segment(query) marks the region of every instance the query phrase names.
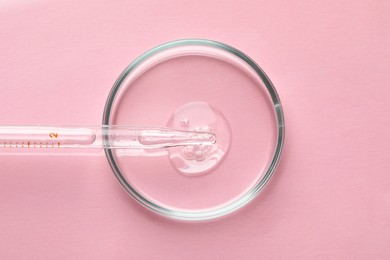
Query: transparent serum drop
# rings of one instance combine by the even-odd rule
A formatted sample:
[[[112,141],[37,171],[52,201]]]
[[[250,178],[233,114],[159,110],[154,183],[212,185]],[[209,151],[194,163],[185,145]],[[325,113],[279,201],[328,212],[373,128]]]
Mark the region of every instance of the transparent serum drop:
[[[204,132],[210,132],[216,135],[216,140],[215,144],[205,145],[191,145],[179,147],[174,147],[169,149],[169,158],[174,168],[184,175],[191,176],[196,176],[202,174],[209,173],[219,165],[228,151],[231,135],[229,126],[224,116],[218,111],[205,102],[192,102],[182,106],[176,110],[168,122],[168,126],[187,131]]]

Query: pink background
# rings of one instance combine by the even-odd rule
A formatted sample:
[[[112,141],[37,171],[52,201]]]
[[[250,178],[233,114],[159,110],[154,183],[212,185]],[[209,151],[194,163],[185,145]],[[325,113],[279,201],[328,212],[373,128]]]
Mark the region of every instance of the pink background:
[[[76,157],[51,157],[47,158],[0,156],[0,259],[7,259],[76,259],[149,259],[154,258],[177,259],[386,259],[390,259],[390,168],[389,164],[390,98],[389,83],[390,47],[389,4],[385,1],[241,1],[77,1],[0,1],[0,124],[100,124],[106,96],[117,76],[127,64],[144,51],[160,43],[180,38],[195,37],[215,39],[232,45],[244,51],[262,66],[277,88],[284,105],[287,129],[284,155],[277,173],[263,194],[242,211],[222,220],[197,224],[180,223],[164,219],[143,209],[121,189],[105,160],[98,156],[80,159]]]

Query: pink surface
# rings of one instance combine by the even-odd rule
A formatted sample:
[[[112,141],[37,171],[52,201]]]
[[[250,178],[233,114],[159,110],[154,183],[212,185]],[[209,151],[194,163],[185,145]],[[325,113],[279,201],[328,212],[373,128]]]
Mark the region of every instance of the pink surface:
[[[287,126],[285,152],[276,175],[263,194],[240,212],[222,220],[197,224],[180,223],[164,219],[143,209],[120,188],[105,160],[98,156],[80,159],[75,157],[0,157],[0,259],[50,259],[54,258],[135,259],[261,259],[330,259],[390,259],[390,168],[389,164],[390,96],[388,75],[390,62],[389,4],[385,1],[302,1],[295,3],[284,1],[221,1],[210,3],[195,1],[187,3],[180,1],[71,1],[1,1],[0,6],[0,98],[1,124],[100,124],[106,96],[117,76],[127,64],[145,50],[165,41],[189,37],[209,38],[228,43],[244,51],[262,66],[277,88],[284,106]]]

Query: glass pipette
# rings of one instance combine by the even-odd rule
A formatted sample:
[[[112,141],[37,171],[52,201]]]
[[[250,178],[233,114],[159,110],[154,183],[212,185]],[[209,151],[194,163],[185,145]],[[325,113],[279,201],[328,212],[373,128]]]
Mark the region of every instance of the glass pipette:
[[[5,148],[23,148],[27,149],[40,148],[78,148],[123,149],[153,149],[173,147],[178,146],[201,145],[213,145],[216,141],[215,134],[207,131],[186,131],[162,127],[147,127],[129,126],[107,125],[102,125],[98,126],[0,126],[0,147]]]

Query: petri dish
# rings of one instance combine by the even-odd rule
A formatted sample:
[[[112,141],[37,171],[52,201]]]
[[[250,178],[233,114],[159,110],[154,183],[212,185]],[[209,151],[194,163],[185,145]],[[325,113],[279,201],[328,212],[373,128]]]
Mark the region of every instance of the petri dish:
[[[201,39],[185,39],[166,43],[158,46],[141,55],[124,70],[115,83],[108,97],[104,111],[103,124],[112,125],[164,126],[193,131],[210,131],[216,134],[216,143],[212,145],[177,147],[166,149],[142,150],[120,149],[105,149],[106,156],[115,175],[123,187],[135,200],[148,209],[169,218],[192,221],[207,220],[222,217],[239,209],[255,198],[266,185],[275,171],[281,155],[284,137],[284,121],[281,103],[274,86],[260,67],[244,53],[226,44],[214,41]]]

